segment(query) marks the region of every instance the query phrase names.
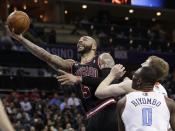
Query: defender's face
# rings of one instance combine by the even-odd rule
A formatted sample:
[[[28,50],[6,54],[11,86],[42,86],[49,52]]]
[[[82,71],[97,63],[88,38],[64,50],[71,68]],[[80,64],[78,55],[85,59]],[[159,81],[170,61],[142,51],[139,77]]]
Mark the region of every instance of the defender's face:
[[[140,78],[139,77],[139,76],[141,72],[142,68],[140,68],[134,72],[132,79],[133,83],[132,81],[132,87],[133,89],[137,89],[138,87],[138,82]]]
[[[84,53],[90,51],[92,48],[92,40],[89,38],[85,36],[83,37],[81,37],[78,42],[77,45],[77,51],[80,53]]]
[[[152,60],[148,59],[143,63],[141,65],[142,67],[146,67],[150,66],[151,61]]]

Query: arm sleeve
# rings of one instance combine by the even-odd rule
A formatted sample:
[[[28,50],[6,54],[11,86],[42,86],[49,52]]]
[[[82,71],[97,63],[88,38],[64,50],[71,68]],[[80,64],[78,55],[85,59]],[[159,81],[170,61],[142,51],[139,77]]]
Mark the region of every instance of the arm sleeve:
[[[111,69],[112,68],[105,68],[103,69],[102,69],[100,73],[100,77],[95,78],[88,76],[86,76],[82,77],[82,84],[87,86],[98,87],[98,86],[109,73]]]

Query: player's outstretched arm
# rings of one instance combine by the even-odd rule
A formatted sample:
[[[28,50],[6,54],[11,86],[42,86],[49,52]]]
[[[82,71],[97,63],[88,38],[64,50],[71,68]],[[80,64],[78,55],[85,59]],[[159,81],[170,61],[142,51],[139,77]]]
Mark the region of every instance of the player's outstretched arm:
[[[9,120],[3,105],[0,99],[0,117],[1,115],[0,124],[0,130],[5,131],[15,131],[10,121],[11,120]]]
[[[48,52],[42,48],[36,45],[24,37],[23,38],[22,34],[18,35],[14,33],[9,30],[8,26],[6,26],[6,29],[8,33],[10,36],[18,41],[23,44],[23,45],[27,50],[40,59],[46,62],[53,67],[57,69],[58,68],[65,70],[70,70],[72,66],[72,62],[70,60],[68,61],[69,60],[64,60],[64,59],[56,55],[54,55]]]
[[[98,98],[103,98],[101,99],[109,97],[117,96],[121,94],[124,94],[125,92],[126,91],[121,88],[119,88],[120,84],[114,84],[110,85],[113,80],[118,79],[124,75],[125,73],[125,67],[124,69],[123,65],[118,64],[114,66],[111,70],[107,77],[103,80],[97,88],[95,94]]]

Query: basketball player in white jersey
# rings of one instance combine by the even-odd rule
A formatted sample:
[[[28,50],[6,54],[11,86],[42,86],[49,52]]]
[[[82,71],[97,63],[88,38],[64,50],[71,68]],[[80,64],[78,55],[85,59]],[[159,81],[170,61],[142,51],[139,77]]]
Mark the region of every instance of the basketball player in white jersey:
[[[131,88],[132,82],[132,80],[128,79],[130,78],[124,79],[124,81],[118,84],[111,84],[112,81],[119,78],[119,77],[123,75],[123,69],[124,69],[122,65],[119,66],[118,64],[112,68],[110,73],[109,74],[100,84],[97,89],[95,93],[97,97],[103,99],[103,98],[112,97],[116,97],[120,95],[126,94],[134,90],[134,89]],[[169,72],[169,65],[166,61],[159,57],[155,56],[150,56],[145,62],[140,65],[143,67],[151,67],[156,71],[157,75],[157,81],[164,79],[168,74]],[[167,95],[167,93],[164,87],[158,82],[156,82],[154,86],[154,91],[157,92],[164,94],[166,97]]]
[[[132,81],[132,87],[135,91],[126,95],[125,97],[119,100],[117,105],[118,121],[119,131],[168,131],[169,124],[169,122],[171,126],[173,131],[175,131],[175,105],[174,101],[168,98],[162,94],[160,93],[154,92],[153,89],[154,85],[157,80],[157,74],[155,70],[153,68],[149,67],[141,67],[134,73]]]

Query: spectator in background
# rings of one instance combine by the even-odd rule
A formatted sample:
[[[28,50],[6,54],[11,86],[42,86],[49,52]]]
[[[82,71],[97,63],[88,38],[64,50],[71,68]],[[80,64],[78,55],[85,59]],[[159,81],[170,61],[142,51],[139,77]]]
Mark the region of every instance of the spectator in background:
[[[23,110],[23,111],[27,112],[31,112],[32,108],[32,106],[29,100],[28,101],[28,97],[25,97],[23,102],[22,100],[20,103],[21,107]]]
[[[54,93],[54,97],[49,101],[49,105],[53,105],[60,106],[61,102],[61,101],[58,94],[56,93]]]
[[[29,95],[32,101],[37,101],[40,97],[40,95],[37,88],[34,88],[30,94]]]
[[[62,111],[67,108],[69,107],[68,104],[68,98],[66,96],[64,100],[60,105],[60,110]]]
[[[66,129],[62,130],[65,131],[75,131],[72,127],[70,123],[67,123],[66,125]]]
[[[80,100],[76,97],[75,93],[72,93],[70,97],[68,99],[68,107],[79,107],[80,105]]]

